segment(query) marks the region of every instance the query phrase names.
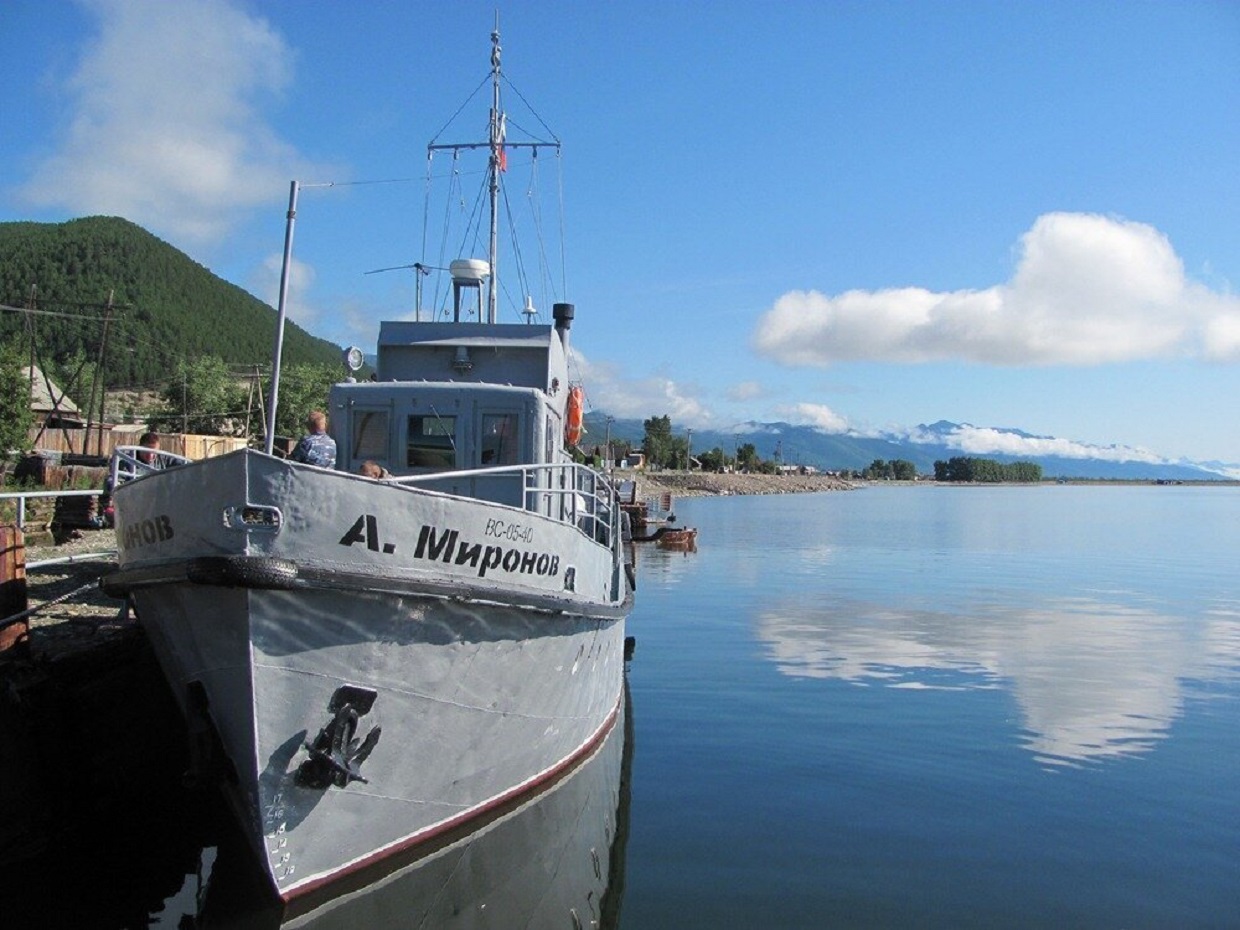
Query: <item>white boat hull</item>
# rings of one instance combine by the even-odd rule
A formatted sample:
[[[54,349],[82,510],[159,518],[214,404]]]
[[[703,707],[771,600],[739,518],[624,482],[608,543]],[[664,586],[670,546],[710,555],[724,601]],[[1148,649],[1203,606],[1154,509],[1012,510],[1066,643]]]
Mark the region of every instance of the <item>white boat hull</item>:
[[[609,551],[569,525],[499,505],[391,486],[243,452],[136,481],[117,490],[120,571],[109,583],[131,595],[167,678],[192,719],[199,693],[231,768],[228,784],[242,822],[277,892],[286,901],[395,866],[430,841],[543,782],[592,748],[612,723],[621,699],[626,597],[614,598],[616,579]],[[382,729],[372,751],[355,768],[364,780],[306,783],[307,747],[333,718],[341,690],[370,697],[344,743],[356,747],[374,726]],[[370,540],[367,514],[382,528],[382,540]],[[235,517],[242,505],[259,522],[252,527]]]

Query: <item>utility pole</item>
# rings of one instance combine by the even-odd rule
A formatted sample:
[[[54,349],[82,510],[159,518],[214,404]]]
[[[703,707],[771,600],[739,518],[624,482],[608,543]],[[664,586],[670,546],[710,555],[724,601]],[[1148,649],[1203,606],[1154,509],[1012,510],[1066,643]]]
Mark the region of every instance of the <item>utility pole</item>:
[[[30,340],[29,379],[30,385],[29,389],[31,398],[33,402],[35,380],[36,354],[36,315],[32,312],[28,312],[25,317]],[[34,311],[37,303],[37,284],[31,283],[27,306],[28,311]]]
[[[96,451],[98,456],[103,456],[103,426],[106,396],[106,379],[100,389],[106,350],[109,325],[114,305],[114,289],[110,289],[104,316],[100,346],[87,406],[87,424],[82,453],[87,454],[95,406],[96,391],[99,390],[99,412]]]

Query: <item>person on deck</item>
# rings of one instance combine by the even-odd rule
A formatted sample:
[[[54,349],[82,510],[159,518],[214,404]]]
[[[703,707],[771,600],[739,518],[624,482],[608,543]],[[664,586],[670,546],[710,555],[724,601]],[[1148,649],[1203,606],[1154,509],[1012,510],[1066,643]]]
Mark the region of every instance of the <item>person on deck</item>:
[[[141,451],[137,453],[137,459],[152,469],[163,469],[166,463],[162,456],[158,455],[160,448],[160,438],[155,432],[146,432],[140,437],[139,445],[152,451]]]
[[[335,468],[337,453],[336,443],[327,433],[327,417],[322,411],[316,410],[311,412],[307,418],[307,435],[303,436],[293,451],[290,457],[293,461],[305,463],[325,468]]]

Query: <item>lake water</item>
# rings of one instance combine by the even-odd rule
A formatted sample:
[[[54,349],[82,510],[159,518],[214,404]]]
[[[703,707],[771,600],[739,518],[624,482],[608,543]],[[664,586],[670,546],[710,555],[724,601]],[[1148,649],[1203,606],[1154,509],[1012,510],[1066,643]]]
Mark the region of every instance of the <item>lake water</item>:
[[[1035,487],[880,487],[826,495],[685,500],[677,507],[680,522],[700,528],[700,551],[689,555],[642,549],[638,607],[629,626],[639,643],[630,673],[635,735],[632,817],[623,917],[624,927],[1221,927],[1240,923],[1240,488],[1039,486]]]
[[[882,487],[815,495],[685,499],[677,502],[678,521],[700,530],[693,554],[638,546],[638,603],[628,626],[638,645],[628,675],[628,715],[596,755],[561,784],[407,875],[304,926],[719,928],[1005,927],[1174,928],[1240,926],[1240,489],[1232,487]],[[6,892],[7,926],[107,926],[266,926],[256,899],[225,881],[241,859],[222,816],[198,809],[88,825]],[[213,920],[190,922],[212,900]]]

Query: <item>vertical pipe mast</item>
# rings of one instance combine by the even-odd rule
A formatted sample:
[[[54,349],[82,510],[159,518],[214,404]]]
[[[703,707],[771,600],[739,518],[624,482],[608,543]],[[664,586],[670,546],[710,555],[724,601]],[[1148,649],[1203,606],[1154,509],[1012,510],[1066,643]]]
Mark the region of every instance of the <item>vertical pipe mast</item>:
[[[504,130],[504,118],[501,108],[500,92],[501,56],[499,25],[499,15],[497,10],[495,28],[491,35],[492,47],[491,61],[492,83],[492,105],[490,115],[489,139],[490,147],[490,177],[489,181],[490,209],[489,252],[490,274],[488,284],[488,305],[487,320],[491,323],[497,323],[497,280],[498,238],[499,177],[502,166],[502,150]]]
[[[267,414],[264,450],[268,455],[272,454],[274,445],[276,413],[278,405],[280,370],[281,366],[293,238],[299,183],[294,179],[290,184],[290,191],[286,222],[286,229],[278,301],[277,323],[273,353],[270,393]]]

